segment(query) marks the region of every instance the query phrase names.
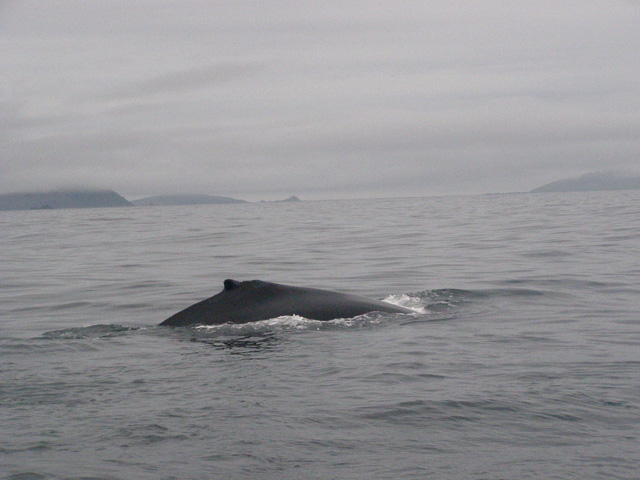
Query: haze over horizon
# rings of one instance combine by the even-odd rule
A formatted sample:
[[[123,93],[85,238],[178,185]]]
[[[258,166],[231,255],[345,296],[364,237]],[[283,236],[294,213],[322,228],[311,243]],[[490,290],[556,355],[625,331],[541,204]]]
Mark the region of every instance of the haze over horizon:
[[[157,194],[194,193],[227,196],[253,201],[279,199],[294,195],[305,199],[440,195],[527,191],[549,182],[596,171],[614,170],[640,174],[640,61],[640,3],[631,1],[451,2],[325,2],[321,5],[278,0],[271,2],[99,0],[61,0],[53,3],[28,1],[0,3],[0,194],[75,186],[113,189],[129,198]]]

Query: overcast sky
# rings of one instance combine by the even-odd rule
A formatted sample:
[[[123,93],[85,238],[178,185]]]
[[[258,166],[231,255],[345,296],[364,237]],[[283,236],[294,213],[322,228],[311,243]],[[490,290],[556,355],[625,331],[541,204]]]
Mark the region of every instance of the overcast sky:
[[[295,194],[304,199],[431,195],[523,191],[557,179],[608,169],[640,173],[640,2],[607,0],[473,1],[312,1],[70,0],[42,1],[0,0],[0,193],[78,186],[109,187],[129,198],[158,193],[203,193],[233,196],[250,200],[283,198]]]

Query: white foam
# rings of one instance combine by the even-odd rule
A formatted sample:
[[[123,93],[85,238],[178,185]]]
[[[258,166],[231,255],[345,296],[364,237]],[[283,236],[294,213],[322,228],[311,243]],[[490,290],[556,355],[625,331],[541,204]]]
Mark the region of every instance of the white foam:
[[[286,315],[270,319],[255,322],[256,325],[261,325],[271,327],[283,327],[289,329],[309,329],[309,328],[317,325],[321,325],[321,321],[309,319],[298,315]]]
[[[264,320],[239,324],[228,323],[219,325],[200,325],[195,327],[196,330],[206,332],[228,334],[243,334],[279,330],[283,331],[300,330],[319,330],[329,328],[351,327],[358,326],[378,324],[383,321],[384,316],[373,312],[351,318],[341,318],[325,321],[310,319],[297,315],[287,315]]]
[[[224,330],[226,332],[236,332],[259,331],[276,329],[289,330],[302,330],[319,328],[322,323],[321,321],[308,319],[298,315],[287,315],[264,320],[239,324],[228,323],[219,325],[202,325],[195,327],[197,330],[212,331]]]
[[[417,296],[412,296],[405,294],[398,294],[394,295],[391,295],[383,299],[384,302],[409,309],[413,311],[418,314],[424,314],[428,313],[426,306],[423,299]]]

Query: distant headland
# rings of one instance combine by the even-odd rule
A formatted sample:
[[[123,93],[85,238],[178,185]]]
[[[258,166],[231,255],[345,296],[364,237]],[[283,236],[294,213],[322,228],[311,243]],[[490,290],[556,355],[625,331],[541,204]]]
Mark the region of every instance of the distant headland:
[[[628,175],[610,172],[599,172],[586,174],[579,177],[571,178],[552,182],[532,190],[530,193],[557,192],[592,191],[615,190],[627,190],[640,189],[640,176]]]
[[[249,203],[244,200],[222,196],[186,194],[170,195],[157,195],[129,201],[121,195],[112,190],[70,189],[56,191],[0,194],[0,210],[43,210],[77,208],[129,207],[134,206],[168,206]],[[300,201],[297,197],[293,196],[281,201],[283,202]]]
[[[296,196],[291,196],[283,200],[279,200],[271,201],[272,202],[281,202],[279,203],[286,202],[300,202],[301,200]],[[264,200],[259,201],[262,203],[270,203]]]
[[[140,206],[161,206],[184,205],[213,204],[247,203],[246,201],[229,197],[208,195],[182,194],[184,195],[160,195],[147,197],[135,200],[132,201],[133,205]]]
[[[117,193],[111,190],[79,190],[67,190],[44,192],[18,193],[6,194],[0,195],[0,210],[41,210],[75,208],[90,208],[131,206],[133,204]]]

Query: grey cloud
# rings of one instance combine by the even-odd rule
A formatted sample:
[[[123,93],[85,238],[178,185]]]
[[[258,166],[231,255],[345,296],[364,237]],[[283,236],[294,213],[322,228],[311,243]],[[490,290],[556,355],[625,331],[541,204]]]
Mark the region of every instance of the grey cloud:
[[[146,79],[115,87],[99,92],[91,97],[97,99],[128,100],[128,99],[155,95],[171,95],[222,83],[237,80],[255,74],[258,70],[258,66],[227,62],[205,67],[195,67],[180,71],[169,72]]]

